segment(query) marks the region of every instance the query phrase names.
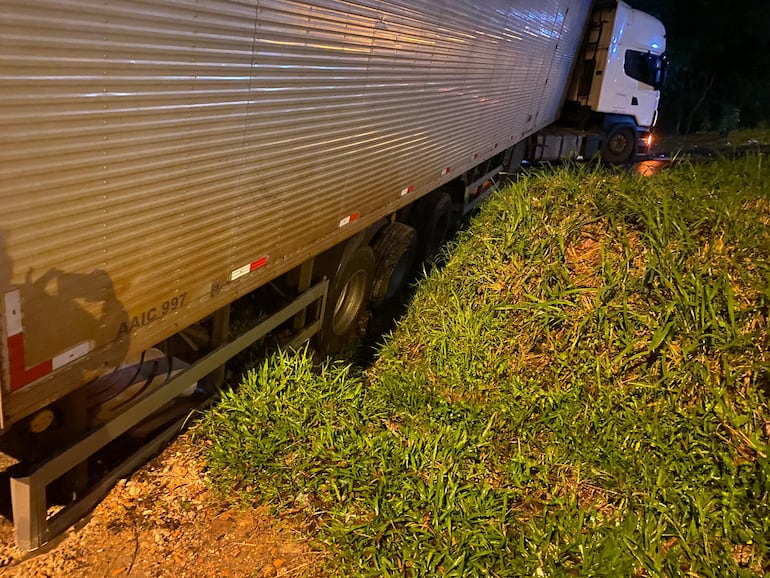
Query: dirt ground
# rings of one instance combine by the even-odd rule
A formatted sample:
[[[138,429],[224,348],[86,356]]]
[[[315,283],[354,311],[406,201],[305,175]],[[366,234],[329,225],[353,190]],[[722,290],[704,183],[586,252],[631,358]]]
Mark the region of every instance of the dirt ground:
[[[319,576],[324,554],[311,548],[306,534],[295,520],[277,518],[264,509],[250,509],[226,502],[207,487],[204,477],[204,464],[189,435],[185,434],[176,439],[157,457],[127,479],[119,482],[88,518],[36,556],[24,556],[14,547],[12,523],[0,517],[0,576],[17,577],[213,577],[270,577],[277,576],[312,578]]]

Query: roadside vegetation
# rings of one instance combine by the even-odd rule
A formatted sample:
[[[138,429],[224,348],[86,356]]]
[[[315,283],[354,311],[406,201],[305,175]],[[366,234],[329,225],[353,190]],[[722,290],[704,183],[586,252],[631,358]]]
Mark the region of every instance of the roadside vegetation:
[[[308,351],[278,353],[247,373],[237,392],[226,392],[200,425],[210,477],[220,489],[300,517],[328,555],[326,573],[338,576],[765,576],[770,574],[770,333],[770,164],[760,155],[696,166],[686,165],[646,178],[583,165],[527,176],[489,201],[448,252],[446,265],[424,278],[397,329],[385,339],[375,363],[365,370],[332,361],[316,369]]]
[[[766,156],[770,150],[770,129],[740,129],[720,134],[716,132],[699,132],[685,136],[657,135],[653,145],[653,151],[657,153],[668,154],[676,158],[692,158],[725,156],[730,157],[739,155],[764,153]]]

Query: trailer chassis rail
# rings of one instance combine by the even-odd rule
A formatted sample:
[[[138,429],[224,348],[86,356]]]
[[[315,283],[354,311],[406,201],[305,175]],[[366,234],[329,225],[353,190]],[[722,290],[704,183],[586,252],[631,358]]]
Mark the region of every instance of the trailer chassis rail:
[[[36,550],[85,516],[109,491],[114,484],[150,458],[181,429],[188,417],[179,419],[144,444],[139,449],[104,476],[81,496],[48,519],[47,514],[46,488],[51,483],[85,462],[92,455],[151,415],[159,408],[177,397],[195,383],[223,367],[227,361],[284,323],[303,314],[315,303],[319,305],[313,322],[299,330],[289,345],[297,346],[319,331],[322,321],[329,281],[324,279],[304,292],[289,304],[232,341],[222,345],[167,382],[164,386],[142,398],[122,414],[91,432],[70,447],[43,463],[26,475],[10,479],[12,507],[17,547],[23,551]],[[227,319],[227,312],[222,316]]]

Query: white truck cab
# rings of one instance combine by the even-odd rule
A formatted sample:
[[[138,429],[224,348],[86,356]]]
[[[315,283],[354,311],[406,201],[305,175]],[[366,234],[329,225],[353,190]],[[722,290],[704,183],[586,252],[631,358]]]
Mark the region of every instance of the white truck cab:
[[[650,142],[650,134],[656,122],[661,86],[664,80],[666,65],[666,32],[663,24],[651,15],[634,9],[623,1],[597,4],[587,28],[583,49],[576,66],[566,100],[579,108],[580,128],[599,131],[602,136],[600,143],[602,157],[608,162],[617,163],[628,162],[638,155],[646,153]]]
[[[602,80],[593,84],[587,103],[593,110],[602,113],[622,114],[633,117],[639,127],[654,127],[665,66],[666,33],[662,23],[650,15],[634,9],[623,2],[618,2],[611,25],[601,21],[599,25],[600,35],[598,50],[599,61],[604,63],[604,70],[597,69],[597,75],[602,75]],[[598,10],[593,18],[602,18],[607,12]]]

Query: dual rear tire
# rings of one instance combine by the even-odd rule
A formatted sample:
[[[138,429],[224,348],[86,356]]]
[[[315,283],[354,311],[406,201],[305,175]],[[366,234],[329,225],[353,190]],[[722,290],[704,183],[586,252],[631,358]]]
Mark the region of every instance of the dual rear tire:
[[[449,193],[439,190],[418,201],[412,219],[412,223],[418,231],[418,255],[421,260],[431,262],[436,261],[442,246],[446,240],[452,223],[453,215],[453,204]]]
[[[378,307],[395,296],[408,280],[418,259],[431,261],[436,258],[447,236],[452,220],[452,200],[445,191],[427,196],[415,209],[417,228],[400,222],[389,223],[379,232],[371,246],[365,243],[358,246],[350,245],[344,249],[335,270],[327,271],[330,281],[322,326],[315,338],[316,349],[322,356],[339,352],[358,331],[361,319],[369,306]],[[361,243],[359,238],[349,243]]]
[[[376,307],[393,298],[404,285],[412,273],[417,257],[418,248],[416,230],[410,226],[399,222],[394,222],[386,226],[376,239],[373,245],[373,249],[377,263],[371,294],[371,304]]]
[[[367,306],[375,271],[375,256],[371,246],[363,245],[352,251],[345,253],[335,273],[331,278],[321,330],[316,337],[316,347],[323,356],[340,351],[356,332],[358,328],[359,321]]]

